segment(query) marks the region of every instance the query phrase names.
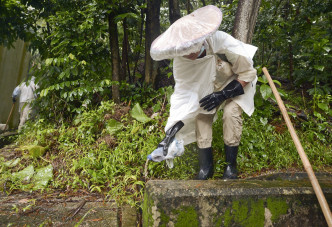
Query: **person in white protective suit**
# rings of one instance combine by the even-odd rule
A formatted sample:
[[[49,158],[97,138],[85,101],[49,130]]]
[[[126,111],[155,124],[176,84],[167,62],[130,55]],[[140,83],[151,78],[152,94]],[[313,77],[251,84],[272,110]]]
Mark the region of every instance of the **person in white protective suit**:
[[[165,158],[169,157],[169,148],[174,141],[180,141],[185,145],[196,141],[199,148],[199,163],[200,169],[196,179],[205,180],[213,176],[212,131],[212,125],[217,116],[218,109],[223,109],[223,138],[227,165],[224,171],[223,179],[237,179],[236,159],[242,132],[242,111],[251,116],[254,110],[254,97],[257,78],[252,59],[257,48],[237,40],[227,33],[218,30],[222,20],[222,13],[217,7],[210,5],[199,9],[173,23],[167,30],[153,41],[150,52],[151,56],[154,60],[173,59],[173,73],[175,81],[174,92],[171,97],[170,115],[165,129],[166,135],[156,150],[162,150]],[[154,157],[150,155],[148,158],[155,161],[163,160],[163,157]]]
[[[19,96],[19,106],[20,120],[18,128],[19,132],[23,126],[28,119],[31,114],[32,110],[31,104],[34,99],[36,98],[36,94],[35,92],[37,88],[37,86],[35,83],[35,77],[32,76],[32,77],[27,85],[26,82],[23,82],[15,88],[12,94],[12,100],[14,104]]]

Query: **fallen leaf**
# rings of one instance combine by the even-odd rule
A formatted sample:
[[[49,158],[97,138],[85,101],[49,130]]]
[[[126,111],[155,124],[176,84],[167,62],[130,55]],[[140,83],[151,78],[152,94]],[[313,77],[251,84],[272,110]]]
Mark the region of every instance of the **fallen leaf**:
[[[22,204],[27,203],[31,200],[28,199],[22,199],[18,201],[18,202]]]

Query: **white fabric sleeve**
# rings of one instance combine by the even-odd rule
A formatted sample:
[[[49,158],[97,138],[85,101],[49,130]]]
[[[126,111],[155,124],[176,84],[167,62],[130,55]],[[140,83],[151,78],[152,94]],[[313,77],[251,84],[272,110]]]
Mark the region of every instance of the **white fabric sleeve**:
[[[246,82],[250,82],[256,79],[256,71],[253,66],[253,62],[252,59],[257,49],[257,47],[244,43],[236,39],[230,35],[226,33],[221,31],[217,31],[208,41],[211,45],[211,47],[214,53],[225,54],[227,59],[232,65],[232,71],[238,75],[238,79]]]
[[[21,86],[17,86],[14,90],[12,94],[12,98],[15,98],[19,96],[21,92],[20,87]]]
[[[235,58],[234,54],[230,54],[234,56],[228,56],[231,55],[226,53],[226,56],[228,60],[232,63],[232,71],[236,74],[238,75],[238,79],[246,82],[250,82],[256,79],[257,70],[253,67],[251,59],[249,59],[246,57],[239,55],[238,54]]]
[[[211,47],[214,53],[226,54],[227,52],[232,53],[239,55],[241,55],[250,58],[248,59],[252,59],[255,54],[256,50],[257,52],[257,47],[254,46],[249,44],[244,43],[236,39],[230,35],[226,33],[221,31],[217,31],[212,37],[207,39],[207,40],[211,45]]]

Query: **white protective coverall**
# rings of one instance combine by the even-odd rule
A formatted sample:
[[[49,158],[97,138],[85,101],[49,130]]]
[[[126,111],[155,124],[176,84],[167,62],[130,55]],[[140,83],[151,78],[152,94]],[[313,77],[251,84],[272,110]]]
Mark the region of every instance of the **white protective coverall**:
[[[184,124],[183,128],[176,134],[175,138],[179,141],[183,141],[183,146],[196,141],[195,127],[195,121],[198,114],[213,114],[218,110],[207,111],[200,107],[199,102],[203,97],[223,88],[230,82],[238,77],[242,80],[249,83],[244,88],[244,94],[236,97],[232,98],[242,109],[245,113],[251,116],[254,110],[254,96],[256,89],[256,84],[257,80],[256,71],[253,67],[253,63],[252,59],[257,49],[257,47],[244,43],[221,31],[217,31],[205,40],[204,45],[207,50],[206,56],[193,61],[184,57],[175,57],[173,64],[173,71],[175,82],[174,92],[171,97],[170,115],[165,130],[166,131],[178,121],[182,121]],[[225,54],[229,62],[233,65],[226,77],[218,72],[218,61],[217,54]],[[239,56],[245,57],[247,64],[241,65],[235,65]]]
[[[33,77],[32,77],[29,84],[27,86],[25,82],[24,82],[19,85],[15,88],[13,92],[12,97],[15,98],[19,97],[19,104],[20,122],[18,128],[19,132],[20,131],[22,127],[29,118],[29,114],[30,115],[32,110],[31,106],[31,102],[36,98],[35,90],[39,87],[34,83],[35,78]]]

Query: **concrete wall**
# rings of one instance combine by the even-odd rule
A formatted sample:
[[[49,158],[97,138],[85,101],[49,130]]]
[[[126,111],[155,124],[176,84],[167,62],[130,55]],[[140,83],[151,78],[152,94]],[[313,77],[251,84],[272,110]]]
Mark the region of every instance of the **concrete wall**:
[[[31,57],[28,51],[27,52],[28,45],[21,40],[19,40],[14,43],[14,48],[9,49],[2,46],[0,46],[0,124],[5,124],[9,116],[12,106],[12,101],[11,96],[14,89],[18,84],[26,78],[28,71],[30,59]],[[11,120],[9,122],[9,128],[12,129],[17,127],[19,122],[18,106],[18,102],[16,102]]]
[[[147,182],[144,198],[143,209],[143,227],[169,226],[180,227],[190,226],[205,227],[221,226],[230,227],[246,226],[263,227],[282,227],[286,226],[299,227],[327,226],[324,216],[322,212],[316,196],[307,177],[300,173],[295,179],[283,179],[279,176],[274,180],[230,180],[226,181],[220,180],[196,181],[170,181],[152,180]],[[328,204],[332,204],[332,186],[331,175],[324,175],[318,179],[320,183]]]

